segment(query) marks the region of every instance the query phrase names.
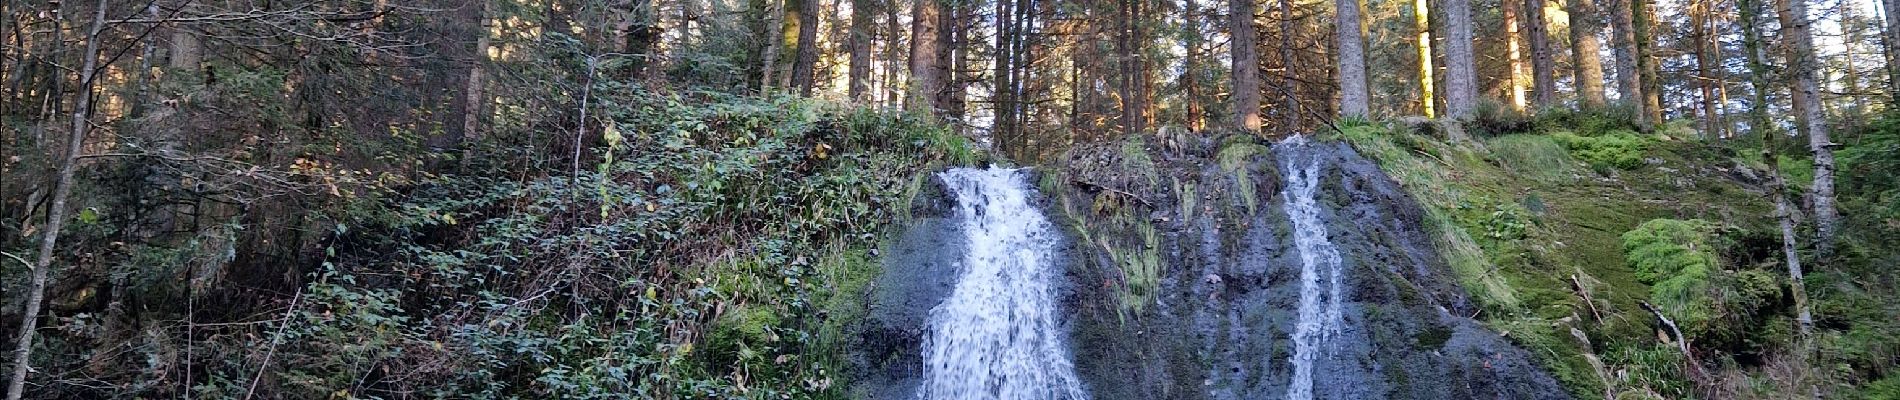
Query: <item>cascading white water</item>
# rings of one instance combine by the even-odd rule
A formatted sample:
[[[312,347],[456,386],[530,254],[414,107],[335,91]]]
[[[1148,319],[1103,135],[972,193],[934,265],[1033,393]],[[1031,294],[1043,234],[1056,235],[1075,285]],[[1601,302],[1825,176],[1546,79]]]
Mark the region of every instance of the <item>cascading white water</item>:
[[[1056,318],[1053,259],[1057,239],[1048,220],[1030,202],[1030,191],[1023,174],[1014,169],[980,169],[958,168],[940,174],[958,200],[958,215],[968,244],[956,285],[947,298],[930,311],[928,333],[923,346],[925,373],[918,397],[927,400],[1027,399],[1080,400],[1088,398],[1076,376]]]
[[[1341,314],[1341,256],[1329,238],[1315,195],[1320,183],[1321,162],[1312,152],[1280,151],[1280,167],[1285,176],[1284,192],[1285,210],[1293,225],[1295,246],[1299,252],[1301,290],[1298,305],[1298,315],[1293,335],[1294,353],[1292,360],[1294,373],[1286,395],[1288,400],[1310,400],[1313,396],[1314,363],[1319,357],[1324,343],[1337,333],[1343,322]],[[1281,149],[1295,149],[1308,143],[1304,136],[1295,136],[1275,145]]]

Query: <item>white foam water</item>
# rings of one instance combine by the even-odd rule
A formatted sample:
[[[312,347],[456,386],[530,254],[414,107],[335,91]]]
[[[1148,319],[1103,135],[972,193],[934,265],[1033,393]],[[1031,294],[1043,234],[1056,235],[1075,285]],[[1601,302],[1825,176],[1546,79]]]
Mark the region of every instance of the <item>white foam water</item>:
[[[1329,238],[1316,197],[1323,165],[1313,152],[1281,151],[1280,167],[1286,177],[1283,192],[1284,208],[1294,228],[1294,243],[1300,258],[1300,293],[1297,318],[1293,334],[1294,354],[1291,360],[1294,373],[1285,397],[1290,400],[1309,400],[1313,398],[1314,363],[1321,355],[1325,342],[1338,333],[1343,323],[1341,313],[1341,256]],[[1295,148],[1306,145],[1309,141],[1303,136],[1295,136],[1276,144],[1276,148]]]
[[[1030,203],[1031,192],[1021,170],[958,168],[939,174],[956,197],[961,228],[968,243],[955,287],[945,300],[931,310],[923,350],[925,373],[917,398],[925,400],[1083,400],[1088,398],[1076,375],[1057,320],[1054,281],[1058,275],[1053,260],[1058,239],[1047,218]]]

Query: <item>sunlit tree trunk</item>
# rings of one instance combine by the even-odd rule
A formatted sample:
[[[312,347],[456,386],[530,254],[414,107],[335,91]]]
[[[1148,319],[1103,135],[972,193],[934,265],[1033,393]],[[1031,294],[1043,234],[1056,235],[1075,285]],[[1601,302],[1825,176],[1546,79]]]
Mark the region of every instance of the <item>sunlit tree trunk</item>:
[[[1557,102],[1555,83],[1555,60],[1550,39],[1548,21],[1545,16],[1543,0],[1525,0],[1526,17],[1524,22],[1529,38],[1532,60],[1533,92],[1532,101],[1538,109],[1555,106]]]
[[[847,93],[851,100],[863,105],[871,100],[868,96],[872,62],[871,57],[875,25],[873,15],[872,3],[876,0],[849,0],[852,8],[850,17],[851,23],[849,30],[849,57]]]
[[[1261,98],[1261,83],[1258,73],[1259,66],[1257,37],[1258,33],[1255,23],[1255,11],[1253,0],[1230,0],[1231,5],[1230,18],[1233,92],[1231,96],[1236,127],[1249,132],[1257,132],[1262,124],[1260,112]]]
[[[1602,107],[1606,102],[1604,83],[1604,72],[1599,52],[1601,46],[1597,35],[1602,26],[1599,14],[1594,0],[1570,0],[1568,11],[1573,57],[1573,72],[1581,106],[1590,107]]]
[[[1508,70],[1506,77],[1512,109],[1523,111],[1527,106],[1527,80],[1524,73],[1525,68],[1523,59],[1519,16],[1522,3],[1512,0],[1502,0],[1501,5],[1501,11],[1507,35],[1505,39],[1507,52]]]
[[[1819,68],[1806,11],[1806,0],[1777,0],[1777,13],[1782,24],[1783,37],[1790,42],[1786,48],[1794,96],[1801,100],[1796,111],[1801,126],[1808,136],[1810,149],[1813,153],[1814,179],[1810,187],[1814,220],[1817,253],[1824,257],[1830,254],[1838,225],[1838,214],[1835,204],[1834,182],[1835,164],[1833,148],[1819,97],[1819,87],[1815,73]]]
[[[1884,0],[1881,4],[1885,23],[1883,31],[1884,35],[1884,51],[1887,62],[1886,68],[1888,75],[1888,92],[1894,103],[1900,104],[1900,13],[1900,0]]]
[[[815,81],[815,69],[818,56],[817,30],[819,23],[819,13],[818,0],[792,0],[797,2],[798,9],[797,18],[796,53],[792,71],[792,85],[801,96],[811,96]]]
[[[1431,32],[1429,16],[1431,11],[1428,5],[1428,0],[1414,0],[1414,27],[1416,31],[1416,43],[1418,75],[1418,82],[1422,115],[1428,118],[1435,118],[1434,70]]]
[[[485,103],[484,99],[485,77],[488,61],[487,49],[490,45],[487,1],[481,1],[476,14],[477,22],[477,31],[464,94],[463,140],[472,140],[480,137],[479,130],[483,119]]]
[[[1337,62],[1340,97],[1340,114],[1344,117],[1366,118],[1370,111],[1370,98],[1366,67],[1361,11],[1360,0],[1336,0],[1336,12],[1335,35],[1337,42]]]
[[[763,23],[763,30],[760,37],[763,41],[760,61],[761,65],[760,88],[761,93],[769,92],[774,86],[775,80],[779,78],[777,74],[779,67],[779,55],[781,47],[785,44],[782,40],[784,33],[784,23],[786,15],[785,0],[764,0],[762,3],[766,9],[765,13],[766,19]]]
[[[1474,108],[1478,99],[1476,71],[1473,38],[1473,23],[1468,0],[1442,0],[1440,9],[1444,15],[1446,76],[1445,80],[1447,117],[1462,118],[1467,117]]]
[[[938,62],[940,49],[939,36],[940,5],[938,0],[915,0],[913,4],[913,13],[911,25],[911,41],[909,67],[911,79],[905,104],[906,109],[926,111],[934,115],[940,114],[940,105],[935,103],[944,87],[942,68]]]

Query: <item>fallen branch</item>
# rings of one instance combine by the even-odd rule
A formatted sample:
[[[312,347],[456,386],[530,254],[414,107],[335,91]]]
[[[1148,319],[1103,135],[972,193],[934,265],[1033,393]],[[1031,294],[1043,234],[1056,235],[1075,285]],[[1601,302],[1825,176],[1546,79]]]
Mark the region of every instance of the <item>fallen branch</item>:
[[[1682,332],[1677,324],[1648,302],[1638,302],[1641,307],[1650,312],[1666,327],[1675,338],[1679,349],[1685,358],[1685,362],[1689,364],[1692,377],[1699,377],[1703,375],[1702,369],[1699,363],[1694,356],[1689,342]]]
[[[1569,275],[1569,280],[1573,288],[1585,302],[1592,314],[1597,324],[1601,325],[1603,319],[1600,312],[1597,308],[1591,295],[1581,284],[1576,274]]]

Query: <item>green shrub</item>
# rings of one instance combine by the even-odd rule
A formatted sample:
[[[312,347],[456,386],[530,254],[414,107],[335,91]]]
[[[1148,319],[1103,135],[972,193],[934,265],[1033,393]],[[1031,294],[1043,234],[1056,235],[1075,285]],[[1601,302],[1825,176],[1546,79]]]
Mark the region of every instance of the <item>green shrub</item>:
[[[1699,325],[1710,318],[1707,290],[1711,277],[1718,265],[1709,240],[1710,223],[1699,220],[1654,219],[1644,223],[1622,235],[1626,259],[1633,268],[1637,279],[1652,285],[1650,300],[1688,328]]]
[[[1858,394],[1855,398],[1867,400],[1900,400],[1900,374],[1896,374],[1867,384],[1859,389]]]
[[[1654,139],[1626,130],[1615,130],[1596,136],[1582,136],[1569,132],[1557,132],[1550,136],[1569,151],[1572,156],[1588,163],[1597,168],[1634,169],[1642,164],[1644,155]]]

